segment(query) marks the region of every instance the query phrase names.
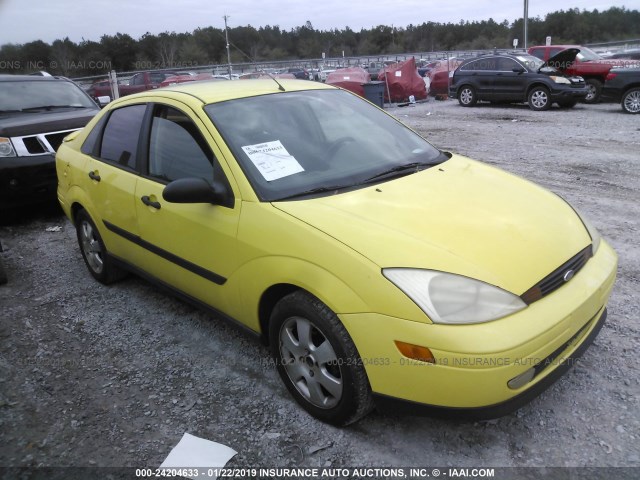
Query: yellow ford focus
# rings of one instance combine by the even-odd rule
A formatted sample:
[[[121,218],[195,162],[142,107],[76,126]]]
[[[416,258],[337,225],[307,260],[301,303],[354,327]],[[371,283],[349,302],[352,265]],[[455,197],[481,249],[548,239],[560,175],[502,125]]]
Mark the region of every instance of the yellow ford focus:
[[[360,418],[374,407],[461,413],[483,418],[502,415],[530,400],[561,375],[594,339],[606,319],[606,304],[615,279],[617,256],[596,230],[563,199],[527,181],[481,163],[441,151],[385,112],[348,92],[320,84],[295,81],[257,80],[253,81],[192,84],[138,94],[111,103],[82,130],[66,138],[57,155],[58,199],[76,228],[80,249],[92,277],[107,284],[131,271],[175,291],[179,297],[241,324],[270,345],[274,362],[287,389],[306,410],[323,421],[343,426]]]

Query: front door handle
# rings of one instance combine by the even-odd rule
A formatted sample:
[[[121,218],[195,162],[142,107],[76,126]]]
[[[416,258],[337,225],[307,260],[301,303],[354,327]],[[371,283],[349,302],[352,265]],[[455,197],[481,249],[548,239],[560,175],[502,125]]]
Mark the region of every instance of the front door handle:
[[[90,171],[88,174],[89,178],[90,178],[95,181],[100,182],[101,178],[99,174],[98,174],[94,171]]]
[[[160,209],[161,208],[161,204],[160,203],[156,201],[152,201],[149,196],[143,196],[142,195],[141,200],[145,205],[152,207],[156,209]]]

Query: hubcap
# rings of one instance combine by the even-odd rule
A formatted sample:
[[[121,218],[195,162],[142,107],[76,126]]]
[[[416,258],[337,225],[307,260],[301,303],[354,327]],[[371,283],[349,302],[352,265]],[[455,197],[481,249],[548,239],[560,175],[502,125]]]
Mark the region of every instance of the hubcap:
[[[596,87],[593,85],[588,83],[587,86],[587,92],[588,92],[585,98],[586,101],[590,101],[594,99],[596,95]]]
[[[81,225],[80,234],[82,247],[84,255],[90,267],[96,274],[100,274],[102,272],[104,264],[103,265],[102,251],[97,236],[89,222],[83,221]]]
[[[543,91],[538,90],[533,93],[531,99],[533,105],[537,108],[543,108],[547,105],[548,99],[548,98],[547,94]]]
[[[303,397],[316,407],[327,409],[335,407],[341,399],[343,390],[342,372],[335,352],[329,341],[321,331],[308,319],[300,317],[291,317],[285,321],[280,331],[280,350],[285,370],[292,383]]]
[[[624,105],[626,110],[632,113],[640,113],[640,91],[634,91],[627,95],[624,101]]]
[[[464,104],[468,104],[471,103],[473,96],[472,92],[468,89],[463,89],[460,95],[461,100]]]

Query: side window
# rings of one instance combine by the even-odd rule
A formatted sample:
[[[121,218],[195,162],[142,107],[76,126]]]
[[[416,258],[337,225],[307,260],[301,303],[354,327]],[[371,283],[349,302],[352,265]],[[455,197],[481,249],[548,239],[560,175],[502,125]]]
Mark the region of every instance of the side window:
[[[498,61],[497,70],[505,72],[511,72],[516,68],[522,68],[522,66],[517,63],[517,62],[510,58],[503,57],[498,59]]]
[[[144,85],[144,75],[142,74],[137,74],[131,79],[130,84],[133,85]]]
[[[160,83],[170,76],[164,73],[150,73],[149,75],[149,79],[151,84],[158,84]]]
[[[123,166],[135,169],[136,165],[138,143],[143,119],[146,109],[146,105],[134,105],[117,109],[112,112],[105,127],[102,139],[100,151],[100,158],[118,163]]]
[[[476,60],[465,65],[461,70],[470,71],[491,71],[497,69],[497,65],[496,58],[492,57],[487,57],[489,58],[484,58]]]
[[[213,182],[213,155],[209,147],[195,125],[187,115],[172,107],[157,105],[154,112],[151,130],[149,148],[149,175],[165,181],[171,181],[182,178],[196,177],[203,178],[209,182]]]

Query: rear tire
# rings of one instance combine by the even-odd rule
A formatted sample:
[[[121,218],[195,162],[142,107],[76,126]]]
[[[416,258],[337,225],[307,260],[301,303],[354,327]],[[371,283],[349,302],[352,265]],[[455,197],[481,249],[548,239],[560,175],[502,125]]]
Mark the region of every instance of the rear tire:
[[[477,102],[477,96],[475,90],[470,86],[466,85],[461,87],[458,93],[458,100],[460,105],[465,107],[469,107],[474,106]]]
[[[631,114],[636,114],[640,113],[640,88],[632,88],[625,93],[622,98],[621,103],[622,108],[624,112]]]
[[[551,99],[548,90],[544,87],[540,86],[536,86],[529,92],[528,99],[528,104],[531,110],[538,111],[543,111],[548,110],[551,106]]]
[[[603,87],[603,83],[597,79],[591,78],[586,80],[586,84],[588,91],[588,93],[584,100],[585,103],[590,104],[594,104],[599,102],[601,93]]]
[[[334,312],[318,299],[304,291],[296,291],[279,300],[271,315],[269,329],[271,352],[281,379],[291,394],[302,407],[318,419],[337,426],[343,426],[355,422],[370,412],[374,407],[371,390],[363,363],[351,338]]]
[[[82,209],[76,215],[76,230],[78,242],[83,258],[88,269],[91,274],[95,279],[104,284],[109,284],[126,277],[126,272],[114,265],[113,261],[109,255],[97,228],[86,210]]]

